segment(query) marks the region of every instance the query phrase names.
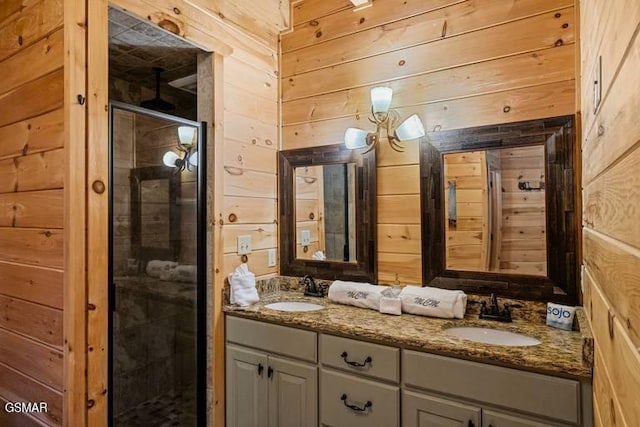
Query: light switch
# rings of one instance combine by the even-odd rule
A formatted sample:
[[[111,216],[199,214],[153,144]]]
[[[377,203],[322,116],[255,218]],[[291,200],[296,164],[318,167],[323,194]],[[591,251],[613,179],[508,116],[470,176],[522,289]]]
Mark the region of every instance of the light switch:
[[[251,236],[249,235],[242,235],[237,237],[237,254],[239,255],[250,254],[251,252]]]
[[[301,242],[302,246],[309,246],[310,244],[311,237],[310,232],[309,230],[302,230],[301,233]]]
[[[277,262],[276,255],[276,249],[274,248],[268,250],[268,267],[275,267]]]

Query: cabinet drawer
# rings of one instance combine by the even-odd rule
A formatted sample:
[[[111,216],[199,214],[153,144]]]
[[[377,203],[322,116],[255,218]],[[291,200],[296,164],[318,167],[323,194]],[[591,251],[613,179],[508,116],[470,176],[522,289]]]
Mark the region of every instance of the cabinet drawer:
[[[580,411],[580,391],[579,382],[565,379],[484,364],[406,350],[403,354],[403,380],[404,384],[451,395],[481,401],[572,423],[578,423]]]
[[[320,418],[322,426],[341,427],[391,427],[399,425],[399,388],[356,377],[351,375],[322,368],[320,380]],[[365,408],[367,402],[371,402],[370,407]],[[356,408],[365,409],[361,412]],[[351,405],[355,408],[350,408],[346,405]]]
[[[324,365],[346,370],[352,372],[399,383],[399,365],[400,351],[396,348],[339,337],[321,334],[320,337],[320,362]]]
[[[226,316],[226,341],[235,343],[250,347],[257,348],[269,352],[288,356],[311,362],[317,362],[317,333],[258,321],[230,316]]]

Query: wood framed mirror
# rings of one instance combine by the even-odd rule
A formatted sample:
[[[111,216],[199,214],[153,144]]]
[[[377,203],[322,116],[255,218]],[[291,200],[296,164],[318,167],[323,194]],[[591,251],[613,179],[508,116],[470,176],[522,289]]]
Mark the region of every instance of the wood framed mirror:
[[[180,174],[173,169],[163,166],[149,166],[131,170],[130,178],[131,198],[131,248],[133,256],[144,261],[154,259],[177,260],[180,252],[180,246],[181,209],[177,202],[180,197],[181,189],[181,181]],[[145,261],[140,265],[146,265]]]
[[[376,276],[376,177],[375,150],[365,154],[360,150],[349,150],[343,144],[281,151],[279,155],[279,194],[280,270],[283,275],[299,276],[310,275],[318,278],[368,281],[374,284]]]
[[[420,145],[421,193],[423,257],[423,281],[425,285],[483,294],[495,293],[501,296],[575,304],[577,300],[578,248],[578,216],[576,204],[575,134],[573,115],[546,119],[431,133]]]

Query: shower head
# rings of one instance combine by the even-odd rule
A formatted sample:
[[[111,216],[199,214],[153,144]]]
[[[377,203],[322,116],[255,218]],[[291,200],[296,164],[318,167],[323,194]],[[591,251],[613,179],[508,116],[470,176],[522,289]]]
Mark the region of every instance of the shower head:
[[[160,98],[160,85],[161,73],[165,70],[159,67],[153,67],[153,71],[155,72],[156,94],[155,98],[153,99],[142,101],[140,105],[145,108],[155,110],[165,111],[169,110],[173,110],[177,107],[175,105]]]

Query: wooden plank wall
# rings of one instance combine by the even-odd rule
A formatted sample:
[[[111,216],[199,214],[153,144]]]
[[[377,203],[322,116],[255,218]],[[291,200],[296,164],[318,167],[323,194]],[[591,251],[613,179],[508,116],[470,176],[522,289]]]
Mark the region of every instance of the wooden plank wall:
[[[582,98],[583,202],[584,304],[590,317],[596,344],[596,359],[594,375],[595,426],[635,426],[640,425],[640,327],[640,176],[640,123],[638,119],[640,104],[640,4],[632,0],[612,3],[604,0],[583,0],[581,6],[582,47]],[[602,62],[602,101],[594,112],[593,82],[597,80],[594,71],[600,57]]]
[[[500,167],[502,179],[502,223],[500,261],[500,271],[507,273],[540,275],[547,276],[545,195],[545,191],[523,191],[518,188],[518,182],[523,181],[529,182],[532,187],[538,187],[540,182],[545,180],[545,161],[544,146],[541,146],[500,150]]]
[[[4,413],[4,405],[0,406],[0,425],[37,425],[36,419],[50,425],[62,425],[63,409],[63,309],[65,140],[64,135],[64,66],[63,8],[61,0],[4,1],[0,9],[0,157],[0,401],[46,401],[50,412],[30,415]]]
[[[370,108],[369,91],[372,86],[381,85],[392,87],[395,93],[393,105],[404,117],[418,112],[430,131],[518,121],[575,113],[575,85],[576,29],[574,0],[523,0],[516,2],[497,0],[411,0],[405,1],[375,0],[373,6],[354,13],[348,0],[304,0],[293,5],[293,31],[281,37],[282,149],[341,143],[346,127],[353,126],[372,129],[367,119]],[[418,143],[408,142],[404,153],[395,153],[383,142],[378,153],[378,266],[380,282],[392,282],[397,274],[403,283],[421,283],[421,258]]]
[[[444,193],[445,207],[446,261],[446,269],[481,271],[487,271],[487,250],[488,236],[487,225],[488,219],[487,200],[486,151],[478,151],[474,152],[445,154],[444,181],[445,189]],[[451,184],[455,185],[457,218],[455,226],[449,221],[449,188]]]
[[[299,168],[295,169],[296,220],[296,250],[297,258],[304,259],[311,259],[313,254],[319,250],[323,251],[326,256],[326,251],[324,227],[324,220],[325,216],[324,207],[324,181],[323,166],[311,166],[313,167]],[[311,237],[310,241],[312,243],[305,248],[302,244],[302,236],[301,234],[303,230],[309,230]]]

